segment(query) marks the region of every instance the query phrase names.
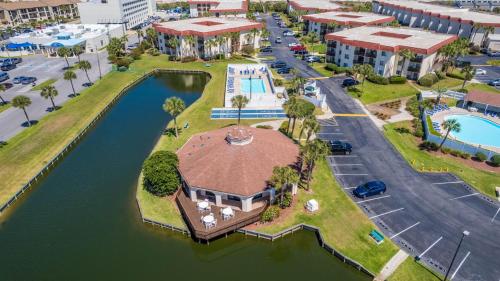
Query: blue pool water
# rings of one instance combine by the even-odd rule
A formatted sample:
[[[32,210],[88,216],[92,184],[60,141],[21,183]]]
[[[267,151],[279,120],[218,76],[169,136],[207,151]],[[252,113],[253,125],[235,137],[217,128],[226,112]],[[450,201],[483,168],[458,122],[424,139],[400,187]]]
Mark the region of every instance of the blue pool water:
[[[445,120],[452,119],[457,119],[461,126],[461,131],[458,133],[452,132],[449,134],[461,141],[472,144],[489,146],[500,147],[500,125],[489,120],[480,117],[469,115],[450,115],[445,118]]]
[[[264,83],[263,79],[258,78],[254,78],[250,79],[248,78],[245,78],[241,79],[241,92],[245,94],[254,93],[262,93],[262,94],[266,92]]]

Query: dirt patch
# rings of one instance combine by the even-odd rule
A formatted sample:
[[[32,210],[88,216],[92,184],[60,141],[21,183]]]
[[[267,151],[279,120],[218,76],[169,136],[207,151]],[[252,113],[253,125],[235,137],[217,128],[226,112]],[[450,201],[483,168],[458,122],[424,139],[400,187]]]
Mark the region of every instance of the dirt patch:
[[[389,119],[393,116],[400,114],[402,109],[404,109],[406,105],[408,98],[401,98],[403,99],[398,99],[394,100],[386,101],[370,104],[366,106],[369,111],[378,118],[382,120],[387,120]]]

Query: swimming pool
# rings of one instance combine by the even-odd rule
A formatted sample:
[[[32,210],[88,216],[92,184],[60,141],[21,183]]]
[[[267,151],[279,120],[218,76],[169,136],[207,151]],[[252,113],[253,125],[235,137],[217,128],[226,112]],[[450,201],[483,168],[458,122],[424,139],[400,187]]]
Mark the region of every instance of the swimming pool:
[[[266,91],[263,79],[259,78],[251,78],[253,79],[247,78],[242,78],[241,81],[241,92],[245,94],[254,93],[265,93]]]
[[[500,124],[491,121],[477,116],[469,115],[451,115],[446,117],[445,116],[445,120],[452,119],[457,119],[461,126],[461,131],[458,133],[454,132],[450,132],[450,135],[459,140],[467,143],[487,146],[500,147]]]

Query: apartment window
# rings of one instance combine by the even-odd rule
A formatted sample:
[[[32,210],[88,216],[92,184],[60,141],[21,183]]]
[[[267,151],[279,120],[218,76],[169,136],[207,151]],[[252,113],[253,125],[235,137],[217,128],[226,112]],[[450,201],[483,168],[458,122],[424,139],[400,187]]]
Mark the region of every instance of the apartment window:
[[[349,59],[349,55],[347,54],[345,54],[344,58],[347,59]]]
[[[347,63],[343,63],[343,67],[347,67]]]
[[[384,61],[380,61],[379,64],[380,66],[384,66],[385,64],[385,62]]]
[[[384,51],[383,51],[380,53],[382,54],[380,55],[385,57],[386,56],[386,52]]]
[[[347,45],[346,45],[345,49],[348,50],[349,50],[349,47],[351,46]]]
[[[382,70],[384,69],[380,69],[378,72],[380,76],[381,75],[382,76],[384,71]]]

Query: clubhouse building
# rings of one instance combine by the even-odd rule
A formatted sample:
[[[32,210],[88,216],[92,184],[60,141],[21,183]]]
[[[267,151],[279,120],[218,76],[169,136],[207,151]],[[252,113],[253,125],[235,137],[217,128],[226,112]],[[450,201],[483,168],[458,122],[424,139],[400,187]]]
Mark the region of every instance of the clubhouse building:
[[[307,33],[314,32],[320,36],[321,41],[324,41],[324,36],[328,33],[340,31],[350,28],[370,25],[386,25],[396,19],[391,16],[379,15],[371,13],[361,12],[341,12],[335,11],[333,12],[327,12],[316,14],[310,14],[302,17],[305,24],[305,30]]]
[[[217,17],[224,16],[229,16],[240,17],[245,18],[248,11],[248,0],[188,0],[190,11],[190,17],[198,17],[213,16]]]
[[[182,179],[182,190],[178,193],[177,202],[184,217],[196,237],[207,240],[254,222],[258,220],[262,211],[275,199],[275,189],[269,182],[273,172],[273,168],[277,166],[295,166],[298,161],[299,149],[291,140],[278,131],[240,126],[232,126],[194,135],[177,152],[179,159],[179,169]],[[297,191],[295,186],[292,193]],[[205,216],[212,216],[208,220]]]
[[[345,30],[338,32],[328,34],[324,37],[327,41],[327,61],[345,67],[351,67],[356,64],[370,64],[373,68],[376,74],[386,77],[397,75],[404,76],[412,80],[417,80],[422,76],[434,70],[438,57],[437,51],[442,47],[455,41],[458,37],[455,35],[439,34],[418,29],[365,26]],[[415,54],[414,59],[406,59],[398,53],[404,50],[409,50]]]
[[[167,22],[156,24],[152,27],[157,31],[160,49],[162,53],[181,57],[192,56],[203,59],[208,59],[220,54],[229,54],[235,51],[239,51],[245,46],[249,46],[255,49],[260,47],[260,32],[263,26],[261,23],[255,22],[244,18],[216,17],[207,17],[205,18],[193,18],[184,20]],[[173,40],[177,44],[175,46]]]
[[[414,1],[400,0],[374,0],[372,7],[374,13],[393,16],[404,26],[415,28],[420,28],[440,33],[456,35],[463,38],[467,38],[476,45],[480,45],[489,34],[496,34],[500,33],[500,16],[490,14],[471,11],[448,6],[442,6]],[[489,27],[492,31],[487,31]]]

